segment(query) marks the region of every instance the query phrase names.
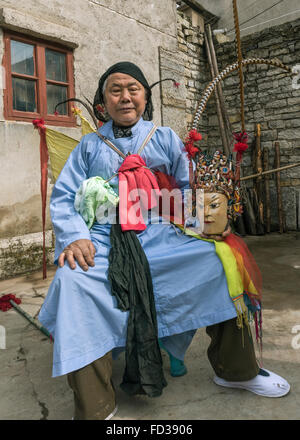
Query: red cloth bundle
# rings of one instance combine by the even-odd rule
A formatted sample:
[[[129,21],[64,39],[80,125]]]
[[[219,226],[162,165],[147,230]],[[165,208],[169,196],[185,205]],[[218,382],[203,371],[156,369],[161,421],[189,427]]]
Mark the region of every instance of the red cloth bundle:
[[[160,192],[158,184],[153,174],[146,166],[146,164],[142,158],[138,154],[133,154],[126,157],[123,163],[118,171],[119,175],[119,195],[120,199],[119,206],[119,212],[121,227],[123,231],[131,230],[140,231],[147,229],[142,215],[142,209],[147,210],[151,209],[158,205],[158,199]]]
[[[0,310],[5,311],[6,311],[10,309],[13,307],[11,303],[10,304],[10,300],[13,300],[16,304],[20,304],[21,302],[21,300],[17,298],[16,297],[15,295],[11,294],[5,294],[7,295],[3,295],[0,299]]]

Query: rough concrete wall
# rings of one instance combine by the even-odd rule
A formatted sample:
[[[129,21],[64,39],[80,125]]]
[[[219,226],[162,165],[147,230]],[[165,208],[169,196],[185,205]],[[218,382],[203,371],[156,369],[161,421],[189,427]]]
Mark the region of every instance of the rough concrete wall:
[[[2,61],[4,48],[1,28],[7,28],[29,35],[64,44],[74,49],[75,92],[77,97],[86,96],[92,100],[101,74],[112,64],[121,60],[129,60],[141,66],[149,82],[156,82],[159,78],[159,46],[175,51],[177,44],[176,21],[176,6],[174,0],[154,0],[150,1],[138,0],[77,0],[73,2],[66,0],[23,0],[16,2],[12,0],[0,0],[0,56]],[[0,208],[0,247],[8,249],[6,240],[18,236],[20,242],[27,242],[26,234],[39,233],[42,228],[41,220],[39,136],[30,123],[5,121],[3,115],[3,99],[0,99],[0,159],[2,167],[0,178],[1,191]],[[158,87],[153,90],[155,111],[154,122],[161,124],[160,92]],[[80,139],[80,128],[58,128],[64,133],[75,138]],[[51,228],[50,220],[48,211],[47,216],[47,228]],[[48,188],[50,196],[51,186],[49,182]]]
[[[300,162],[300,89],[296,90],[292,86],[292,79],[283,70],[265,65],[252,65],[244,69],[245,93],[245,112],[246,130],[249,135],[249,146],[253,143],[255,126],[257,122],[261,124],[261,146],[269,149],[270,168],[273,168],[274,154],[274,141],[279,140],[281,155],[281,166]],[[299,63],[300,55],[299,33],[300,29],[300,19],[289,23],[268,29],[262,32],[253,34],[242,39],[243,58],[256,57],[271,59],[276,58],[291,67]],[[300,167],[281,172],[281,182],[287,229],[294,230],[300,228],[299,219]],[[240,107],[239,80],[237,74],[232,74],[225,79],[223,90],[230,119],[234,131],[240,131]],[[207,111],[209,119],[209,145],[214,149],[221,148],[220,138],[218,134],[218,122],[215,113],[214,98],[211,98]],[[220,71],[230,64],[236,61],[235,48],[234,43],[219,44],[215,41]],[[271,174],[272,229],[278,231],[277,203],[274,174]],[[252,148],[250,147],[244,158],[244,175],[252,174],[251,158]]]

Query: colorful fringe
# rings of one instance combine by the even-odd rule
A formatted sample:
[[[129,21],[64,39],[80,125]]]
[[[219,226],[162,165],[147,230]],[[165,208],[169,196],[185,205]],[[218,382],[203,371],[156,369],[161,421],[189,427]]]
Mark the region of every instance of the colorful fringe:
[[[261,303],[261,290],[262,286],[261,279],[261,275],[253,257],[244,241],[232,233],[222,241],[218,241],[203,238],[198,234],[188,228],[184,229],[182,225],[177,224],[177,226],[187,234],[201,240],[215,243],[216,252],[222,263],[226,277],[229,293],[237,312],[237,324],[239,328],[243,329],[245,324],[250,333],[250,323],[254,323],[256,337],[256,341],[259,347],[260,355],[262,352],[262,326]]]

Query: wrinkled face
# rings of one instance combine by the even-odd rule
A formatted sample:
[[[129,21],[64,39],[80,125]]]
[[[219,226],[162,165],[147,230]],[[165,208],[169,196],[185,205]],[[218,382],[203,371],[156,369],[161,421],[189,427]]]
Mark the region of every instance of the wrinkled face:
[[[104,102],[106,110],[117,126],[130,126],[135,124],[140,118],[144,112],[146,104],[147,103],[145,89],[141,83],[129,75],[121,73],[116,73],[109,75],[104,93]]]
[[[226,227],[228,221],[227,212],[228,204],[228,200],[225,194],[209,192],[205,192],[204,195],[204,227],[203,232],[208,235],[213,234],[222,234]]]

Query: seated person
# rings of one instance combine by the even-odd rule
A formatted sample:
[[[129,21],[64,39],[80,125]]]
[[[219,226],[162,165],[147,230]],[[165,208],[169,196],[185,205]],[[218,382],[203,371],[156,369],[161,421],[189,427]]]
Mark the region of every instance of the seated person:
[[[225,272],[213,241],[182,233],[174,224],[142,221],[135,225],[124,222],[124,192],[120,193],[121,180],[133,185],[140,180],[147,189],[158,190],[150,170],[156,170],[174,178],[181,191],[189,188],[189,164],[184,145],[175,133],[168,127],[155,128],[152,122],[151,89],[141,70],[130,62],[121,62],[110,67],[100,79],[94,102],[95,115],[101,120],[99,105],[104,107],[108,120],[97,132],[86,135],[72,152],[57,180],[52,193],[50,209],[56,237],[55,261],[58,267],[39,315],[39,320],[54,337],[53,377],[67,374],[69,384],[74,393],[75,419],[109,419],[116,411],[116,402],[112,379],[112,357],[126,346],[126,367],[122,387],[129,394],[144,393],[150,396],[159,396],[166,383],[163,372],[158,340],[172,356],[183,363],[185,353],[197,329],[205,326],[212,340],[208,352],[210,362],[218,377],[220,385],[244,388],[268,397],[282,396],[289,391],[289,384],[278,376],[259,368],[250,334],[236,325],[237,309],[230,295]],[[90,228],[73,204],[82,182],[97,176],[109,182],[110,187],[120,198],[120,222],[116,224],[103,224],[97,220]]]

